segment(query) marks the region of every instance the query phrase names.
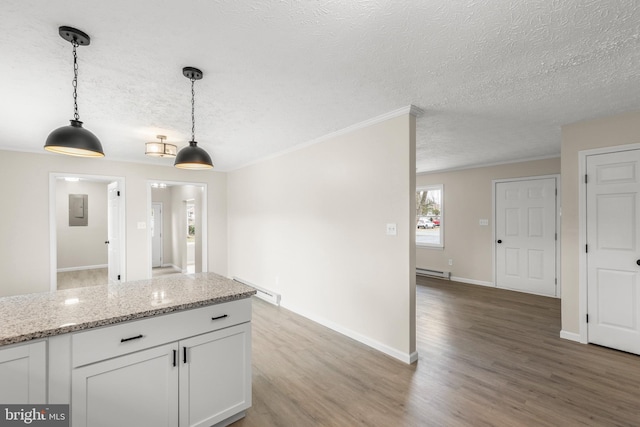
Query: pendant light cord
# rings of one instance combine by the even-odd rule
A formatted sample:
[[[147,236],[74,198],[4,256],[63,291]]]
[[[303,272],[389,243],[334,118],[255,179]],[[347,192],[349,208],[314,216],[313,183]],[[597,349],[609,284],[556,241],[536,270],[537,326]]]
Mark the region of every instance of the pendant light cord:
[[[192,109],[191,113],[192,123],[192,136],[191,141],[195,141],[195,94],[194,87],[195,79],[191,78],[191,84],[192,104]]]
[[[74,110],[74,120],[79,121],[78,107],[77,100],[78,71],[77,54],[76,49],[79,45],[75,39],[72,43],[73,47],[73,51],[74,73],[74,78],[72,84],[73,88]]]

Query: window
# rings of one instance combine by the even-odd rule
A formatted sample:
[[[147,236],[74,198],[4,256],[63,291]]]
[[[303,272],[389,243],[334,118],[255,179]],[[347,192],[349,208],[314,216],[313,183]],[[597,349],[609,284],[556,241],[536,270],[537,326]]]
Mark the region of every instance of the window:
[[[422,187],[416,189],[416,243],[418,246],[443,248],[443,185],[430,185]]]

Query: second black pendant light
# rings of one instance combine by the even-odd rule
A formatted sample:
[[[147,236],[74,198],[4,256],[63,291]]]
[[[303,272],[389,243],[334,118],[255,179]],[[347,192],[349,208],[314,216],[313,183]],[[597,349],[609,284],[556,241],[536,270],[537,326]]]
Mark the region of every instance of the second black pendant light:
[[[194,84],[196,80],[202,79],[203,75],[202,71],[194,67],[185,67],[182,74],[191,81],[192,107],[191,111],[192,125],[192,137],[189,146],[182,148],[178,153],[175,160],[174,166],[183,169],[200,170],[213,168],[213,164],[210,156],[205,150],[197,146],[195,139],[195,97]]]

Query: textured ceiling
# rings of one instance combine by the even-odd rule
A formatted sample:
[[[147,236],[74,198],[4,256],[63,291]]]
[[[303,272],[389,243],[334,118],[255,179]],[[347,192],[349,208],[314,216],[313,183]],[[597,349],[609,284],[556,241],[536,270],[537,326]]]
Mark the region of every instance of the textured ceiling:
[[[1,0],[0,5],[0,149],[41,152],[47,133],[72,119],[71,79],[72,75],[71,45],[56,34],[59,25],[75,26],[93,37],[90,47],[80,47],[79,105],[81,121],[101,139],[108,159],[171,165],[171,160],[144,157],[144,143],[162,134],[181,147],[190,139],[190,83],[181,73],[182,66],[195,66],[204,70],[204,79],[196,83],[196,139],[212,156],[217,170],[230,170],[390,111],[412,104],[426,111],[417,121],[417,171],[429,171],[560,155],[560,126],[566,123],[640,109],[640,3],[636,0],[323,0],[308,1],[116,0]]]

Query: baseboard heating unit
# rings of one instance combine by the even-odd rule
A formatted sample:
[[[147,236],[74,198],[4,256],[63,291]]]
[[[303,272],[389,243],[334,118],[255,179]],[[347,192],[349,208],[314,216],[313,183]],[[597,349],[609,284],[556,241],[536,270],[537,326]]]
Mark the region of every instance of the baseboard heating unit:
[[[233,280],[251,287],[257,290],[256,296],[268,302],[277,306],[280,306],[281,295],[270,290],[260,287],[245,280],[233,276]]]
[[[422,268],[416,268],[416,275],[430,277],[434,277],[443,279],[450,280],[451,274],[449,271],[440,271]]]

